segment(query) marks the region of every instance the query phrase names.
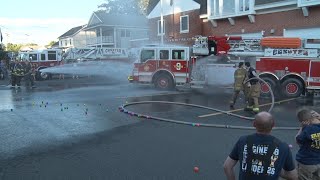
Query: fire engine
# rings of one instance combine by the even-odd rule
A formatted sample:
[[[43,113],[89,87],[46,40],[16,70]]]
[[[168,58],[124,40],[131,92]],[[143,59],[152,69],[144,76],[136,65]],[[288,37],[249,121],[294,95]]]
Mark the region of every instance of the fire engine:
[[[189,82],[190,64],[189,58],[190,52],[190,48],[181,46],[150,46],[141,48],[139,59],[134,63],[134,68],[132,74],[128,79],[129,81],[134,83],[153,84],[159,89],[171,89],[175,87],[175,86],[184,85]]]
[[[43,80],[48,79],[52,77],[52,74],[47,73],[45,72],[41,72],[42,69],[55,66],[62,64],[62,50],[58,49],[46,49],[44,50],[37,50],[23,51],[19,52],[18,58],[23,61],[28,60],[31,62],[33,68],[35,69],[36,73],[36,79],[39,80]]]
[[[297,97],[303,94],[310,94],[317,93],[320,89],[320,40],[283,37],[244,38],[240,36],[210,36],[206,37],[198,36],[195,39],[195,43],[192,48],[192,54],[187,48],[177,47],[154,47],[142,48],[139,61],[134,64],[133,75],[129,77],[129,81],[141,83],[152,83],[157,87],[161,89],[166,89],[181,85],[189,84],[191,88],[200,87],[209,87],[210,85],[231,86],[233,82],[233,74],[238,62],[249,61],[253,67],[255,67],[260,77],[270,86],[273,91],[286,97]],[[262,84],[261,89],[262,95],[270,95],[268,86]],[[174,60],[173,55],[178,51],[180,53],[180,57]],[[168,52],[167,58],[161,59],[162,52]],[[189,58],[189,53],[194,55]]]

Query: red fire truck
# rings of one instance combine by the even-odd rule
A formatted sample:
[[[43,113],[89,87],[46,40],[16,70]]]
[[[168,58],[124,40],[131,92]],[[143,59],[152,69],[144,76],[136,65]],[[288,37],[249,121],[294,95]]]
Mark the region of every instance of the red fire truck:
[[[184,85],[189,81],[190,64],[189,61],[189,47],[175,46],[149,46],[141,49],[140,54],[140,58],[134,64],[134,68],[131,76],[128,77],[129,81],[134,83],[153,84],[160,89],[171,89],[175,87],[175,86]]]
[[[252,38],[244,38],[236,36],[232,37],[224,36],[221,37],[213,36],[207,37],[199,37],[194,46],[194,53],[200,55],[206,56],[212,54],[218,56],[228,55],[229,57],[233,57],[247,61],[251,61],[255,67],[260,77],[266,81],[272,88],[276,92],[286,97],[297,97],[303,94],[309,94],[317,93],[320,89],[320,40],[283,37],[266,37],[258,39]],[[261,90],[264,95],[269,94],[269,89],[263,83]]]
[[[231,86],[233,82],[233,75],[237,62],[249,61],[259,74],[260,78],[264,79],[271,87],[273,91],[286,97],[297,97],[302,94],[317,93],[320,89],[320,41],[308,39],[276,37],[267,37],[258,39],[254,38],[243,38],[239,36],[210,36],[206,37],[198,36],[195,40],[192,50],[193,57],[189,58],[189,49],[181,47],[150,47],[142,49],[139,62],[135,63],[132,75],[129,79],[131,82],[146,83],[152,83],[157,87],[161,89],[166,89],[171,88],[177,85],[184,85],[188,84],[192,87],[203,87],[212,85],[227,86]],[[180,51],[184,56],[174,60],[173,56],[179,48],[185,51]],[[270,92],[266,85],[261,86],[262,95],[268,95]],[[169,53],[169,58],[161,58],[161,52],[165,50]]]
[[[19,52],[18,58],[23,61],[28,59],[31,63],[36,72],[36,79],[39,80],[44,80],[50,78],[51,78],[52,74],[47,73],[39,71],[45,68],[56,66],[62,64],[62,50],[58,49],[46,49],[44,50],[37,50],[23,51]]]

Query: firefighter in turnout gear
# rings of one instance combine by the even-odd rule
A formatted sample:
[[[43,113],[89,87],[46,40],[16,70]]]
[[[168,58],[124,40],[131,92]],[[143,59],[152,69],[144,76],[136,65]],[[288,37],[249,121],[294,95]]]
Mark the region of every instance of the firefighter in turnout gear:
[[[12,84],[11,88],[13,88],[17,85],[18,88],[20,88],[21,84],[21,80],[23,77],[25,73],[25,68],[23,64],[17,60],[12,64],[11,68],[11,72]]]
[[[245,102],[246,104],[248,100],[247,98],[247,94],[248,90],[247,86],[244,85],[244,83],[247,79],[247,71],[244,67],[244,63],[242,62],[240,62],[238,66],[238,68],[234,73],[234,92],[232,98],[230,102],[230,108],[234,108],[234,104],[235,104],[238,97],[242,90],[245,96]]]
[[[259,81],[260,80],[254,79],[253,79],[249,81],[248,84],[250,87],[249,93],[248,96],[248,105],[245,110],[251,110],[256,113],[257,113],[260,111],[259,106],[259,100],[261,88]],[[250,62],[245,62],[245,65],[248,71],[248,79],[255,78],[253,77],[258,77],[258,76],[255,69],[252,66],[251,68]]]
[[[34,79],[33,72],[34,74],[34,68],[33,68],[31,63],[29,63],[31,62],[27,60],[26,62],[25,60],[25,74],[24,78],[26,82],[26,86],[29,87],[31,84],[31,88],[35,88]]]

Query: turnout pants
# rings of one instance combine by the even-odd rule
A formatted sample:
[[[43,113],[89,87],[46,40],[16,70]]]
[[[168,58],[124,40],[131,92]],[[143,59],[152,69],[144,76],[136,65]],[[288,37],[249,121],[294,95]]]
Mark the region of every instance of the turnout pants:
[[[31,86],[29,85],[34,86],[34,79],[32,75],[33,74],[26,74],[24,77],[26,82],[26,86]]]
[[[234,92],[231,100],[230,101],[230,105],[234,105],[236,102],[241,91],[244,93],[245,98],[245,102],[247,105],[248,101],[248,87],[244,87],[244,89],[240,90],[234,90]]]
[[[261,88],[260,83],[256,83],[256,84],[251,85],[249,93],[249,106],[252,106],[253,108],[253,110],[259,111],[259,100]]]
[[[16,86],[21,86],[21,82],[22,76],[19,76],[12,74],[12,86],[18,85]]]

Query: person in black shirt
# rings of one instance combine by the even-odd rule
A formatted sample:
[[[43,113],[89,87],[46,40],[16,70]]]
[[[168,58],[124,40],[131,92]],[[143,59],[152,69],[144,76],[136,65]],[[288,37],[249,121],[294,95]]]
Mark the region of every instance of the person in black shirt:
[[[296,141],[300,148],[296,155],[296,159],[298,166],[298,173],[299,179],[304,180],[320,180],[320,116],[316,111],[305,109],[303,109],[298,112],[297,117],[301,124],[301,127],[299,131],[296,136]]]
[[[260,84],[258,79],[253,79],[250,78],[259,77],[256,71],[252,66],[251,68],[250,62],[245,62],[245,65],[248,71],[248,79],[251,79],[248,83],[249,83],[250,88],[248,96],[248,105],[246,109],[247,110],[251,110],[256,113],[257,113],[260,111],[259,106],[259,100],[261,88]]]
[[[231,152],[225,161],[223,167],[228,180],[234,180],[236,179],[234,171],[234,166],[237,164],[238,160],[240,164],[239,169],[239,180],[276,180],[280,177],[285,178],[283,179],[297,180],[298,176],[289,146],[275,137],[271,135],[272,128],[274,127],[274,121],[273,117],[270,113],[266,112],[259,112],[255,117],[253,125],[256,129],[256,133],[249,135],[240,137],[236,144],[234,146]]]

